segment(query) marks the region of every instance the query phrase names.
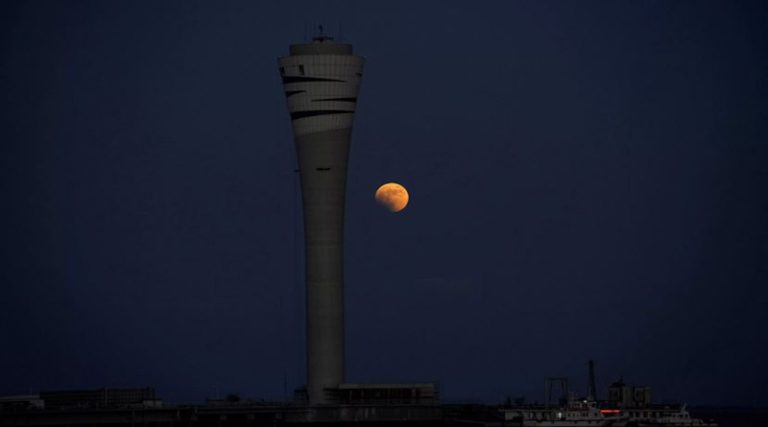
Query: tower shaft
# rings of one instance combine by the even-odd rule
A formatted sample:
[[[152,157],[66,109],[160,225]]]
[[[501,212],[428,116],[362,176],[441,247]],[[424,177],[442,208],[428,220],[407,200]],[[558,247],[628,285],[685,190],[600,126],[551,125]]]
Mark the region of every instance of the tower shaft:
[[[363,58],[353,55],[351,45],[334,43],[327,38],[319,37],[312,43],[290,45],[290,55],[279,59],[280,70],[291,116],[301,180],[305,245],[307,386],[310,404],[328,403],[326,389],[335,387],[344,382],[344,321],[343,236],[346,178],[352,123],[362,71]]]

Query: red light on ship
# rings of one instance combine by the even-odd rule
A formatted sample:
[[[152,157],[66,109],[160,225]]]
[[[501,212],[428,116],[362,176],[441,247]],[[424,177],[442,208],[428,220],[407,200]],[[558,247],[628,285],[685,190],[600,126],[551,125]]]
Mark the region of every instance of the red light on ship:
[[[617,414],[621,413],[621,410],[619,409],[602,409],[599,411],[603,414]]]

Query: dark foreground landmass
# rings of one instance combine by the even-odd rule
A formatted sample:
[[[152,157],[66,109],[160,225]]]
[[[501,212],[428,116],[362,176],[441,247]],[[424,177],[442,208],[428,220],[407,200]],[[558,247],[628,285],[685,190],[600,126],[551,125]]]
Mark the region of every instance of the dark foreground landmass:
[[[327,426],[345,426],[358,425],[381,426],[498,426],[507,425],[495,418],[498,407],[488,405],[339,405],[312,408],[297,405],[250,404],[215,406],[206,405],[153,408],[88,409],[0,411],[0,426],[176,426],[217,427],[240,426],[254,427],[305,424],[309,423]],[[694,407],[690,409],[692,416],[706,420],[713,419],[722,427],[768,427],[768,409],[701,407]]]
[[[689,408],[692,417],[708,420],[712,419],[716,421],[720,427],[768,427],[768,408],[750,408],[728,407],[693,407]]]

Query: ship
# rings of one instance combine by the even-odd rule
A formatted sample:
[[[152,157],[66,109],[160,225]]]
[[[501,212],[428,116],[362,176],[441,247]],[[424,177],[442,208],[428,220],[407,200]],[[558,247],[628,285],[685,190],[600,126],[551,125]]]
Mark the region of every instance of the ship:
[[[688,411],[685,404],[663,405],[652,405],[641,408],[622,409],[595,401],[583,400],[569,402],[564,406],[547,407],[542,405],[538,406],[519,406],[504,408],[500,410],[505,425],[525,427],[584,427],[589,426],[596,427],[719,427],[716,422],[693,418]]]
[[[684,404],[675,403],[665,404],[651,403],[651,387],[626,385],[621,378],[609,386],[607,400],[597,400],[594,372],[594,363],[589,360],[589,392],[587,397],[577,398],[575,393],[568,391],[568,378],[547,378],[545,382],[545,404],[539,405],[509,404],[499,410],[504,425],[527,427],[700,427],[719,427],[714,420],[704,420],[692,417]],[[559,388],[560,395],[556,404],[552,402],[552,392],[554,387]]]
[[[597,402],[588,400],[574,401],[573,400],[562,406],[536,405],[522,405],[500,409],[504,425],[509,425],[525,427],[584,427],[588,426],[595,427],[628,427],[629,416],[621,410],[601,409]]]

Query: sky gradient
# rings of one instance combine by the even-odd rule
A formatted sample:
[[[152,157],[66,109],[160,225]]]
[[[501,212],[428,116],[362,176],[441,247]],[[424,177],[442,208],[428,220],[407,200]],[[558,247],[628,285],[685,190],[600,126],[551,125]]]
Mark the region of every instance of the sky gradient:
[[[2,196],[0,394],[79,388],[152,386],[169,402],[191,402],[235,392],[254,398],[279,398],[304,383],[302,236],[300,204],[290,123],[276,61],[320,23],[367,59],[356,116],[348,177],[346,240],[347,377],[350,382],[439,381],[444,400],[498,402],[511,395],[542,401],[545,376],[570,376],[572,388],[586,393],[586,360],[596,360],[600,396],[614,379],[652,386],[655,398],[710,404],[767,406],[768,285],[768,11],[763,2],[657,1],[635,2],[184,2],[4,1],[0,7],[0,88],[5,97],[0,118],[0,192]],[[375,189],[388,180],[405,184],[411,196],[407,209],[395,215],[374,202]]]

